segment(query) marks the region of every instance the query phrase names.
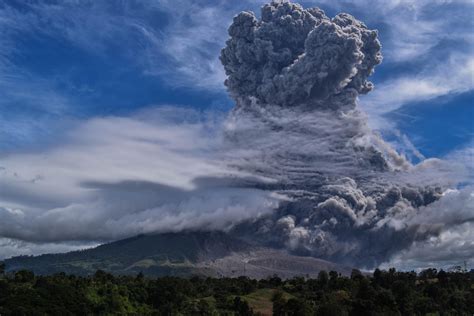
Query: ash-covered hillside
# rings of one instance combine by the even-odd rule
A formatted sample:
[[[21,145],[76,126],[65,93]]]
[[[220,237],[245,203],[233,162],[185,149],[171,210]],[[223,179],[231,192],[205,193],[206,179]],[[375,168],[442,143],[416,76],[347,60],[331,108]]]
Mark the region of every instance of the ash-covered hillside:
[[[153,235],[142,235],[99,246],[95,248],[61,254],[49,254],[38,256],[22,256],[9,259],[5,261],[7,273],[26,269],[38,274],[45,275],[63,272],[79,275],[91,275],[100,270],[122,275],[135,275],[141,272],[148,276],[181,276],[185,277],[194,276],[229,277],[244,276],[259,279],[275,275],[285,278],[300,276],[316,277],[320,271],[336,271],[344,275],[350,275],[351,268],[311,257],[300,257],[291,255],[284,251],[273,249],[253,246],[239,239],[233,238],[224,233],[216,232],[184,232]]]

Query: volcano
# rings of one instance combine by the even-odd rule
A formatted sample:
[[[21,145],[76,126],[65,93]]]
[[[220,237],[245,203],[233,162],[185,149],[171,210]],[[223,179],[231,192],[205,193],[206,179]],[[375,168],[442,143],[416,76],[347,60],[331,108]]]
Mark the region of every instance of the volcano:
[[[60,254],[48,254],[37,256],[21,256],[12,258],[5,261],[7,271],[12,272],[24,269],[30,270],[37,274],[51,274],[63,272],[80,275],[89,275],[100,269],[117,275],[131,275],[141,273],[145,275],[154,277],[167,276],[195,276],[230,277],[247,276],[253,278],[263,278],[275,275],[285,278],[289,278],[297,276],[314,277],[322,270],[328,271],[333,270],[345,275],[350,274],[352,268],[312,257],[295,256],[285,251],[266,247],[254,246],[246,242],[222,232],[185,232],[147,235],[142,235],[105,244],[89,249]]]

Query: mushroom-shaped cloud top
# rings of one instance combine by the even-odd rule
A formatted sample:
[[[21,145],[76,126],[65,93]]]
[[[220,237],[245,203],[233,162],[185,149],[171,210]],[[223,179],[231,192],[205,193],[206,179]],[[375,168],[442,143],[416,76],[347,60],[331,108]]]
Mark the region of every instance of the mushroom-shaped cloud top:
[[[317,8],[303,9],[302,6],[285,1],[274,1],[262,7],[261,20],[257,19],[253,12],[242,12],[235,17],[229,31],[230,38],[226,43],[226,47],[222,50],[220,58],[228,77],[225,83],[233,97],[239,102],[255,98],[259,103],[286,106],[305,104],[317,106],[323,104],[329,107],[338,107],[339,102],[326,102],[329,98],[340,95],[348,95],[354,98],[371,90],[373,85],[367,79],[373,72],[375,66],[381,62],[382,56],[380,52],[381,46],[377,38],[377,31],[368,29],[364,24],[350,15],[342,13],[331,19],[326,16],[323,11]]]

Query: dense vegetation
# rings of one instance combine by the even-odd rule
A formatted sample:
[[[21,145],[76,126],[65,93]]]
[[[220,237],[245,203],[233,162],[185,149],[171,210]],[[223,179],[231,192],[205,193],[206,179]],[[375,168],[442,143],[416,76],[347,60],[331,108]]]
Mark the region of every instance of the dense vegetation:
[[[433,269],[426,270],[419,274],[412,272],[383,271],[377,270],[371,276],[365,275],[355,269],[350,277],[344,277],[335,272],[320,272],[318,279],[295,278],[287,281],[274,276],[263,280],[253,280],[245,277],[235,278],[187,278],[166,277],[155,279],[149,279],[140,274],[136,276],[115,276],[99,270],[91,277],[81,277],[62,273],[49,276],[35,276],[32,272],[24,270],[11,274],[5,275],[0,264],[0,315],[173,315],[290,315],[472,315],[474,311],[474,273],[437,271]]]

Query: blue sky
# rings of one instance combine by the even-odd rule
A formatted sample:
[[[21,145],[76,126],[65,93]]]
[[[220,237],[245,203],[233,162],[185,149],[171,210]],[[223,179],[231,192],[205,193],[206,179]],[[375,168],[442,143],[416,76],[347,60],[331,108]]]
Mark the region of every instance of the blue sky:
[[[226,37],[226,25],[230,23],[233,14],[244,8],[259,9],[260,1],[244,1],[237,3],[229,1],[145,1],[54,1],[2,1],[0,5],[0,26],[3,36],[0,69],[0,150],[9,152],[47,145],[54,145],[65,130],[72,128],[78,120],[107,115],[126,115],[152,105],[178,105],[195,108],[229,110],[232,106],[222,83],[224,76],[217,58]],[[377,128],[400,132],[426,157],[441,157],[472,142],[473,133],[472,90],[472,9],[468,1],[379,1],[372,5],[367,1],[348,2],[340,1],[304,1],[304,5],[318,5],[330,15],[346,10],[380,31],[380,38],[384,48],[384,61],[372,78],[377,88],[373,95],[361,100],[362,107],[366,109]]]
[[[75,184],[88,180],[84,175],[97,175],[110,182],[126,179],[153,180],[157,177],[186,188],[191,178],[219,171],[219,167],[201,160],[206,153],[197,147],[212,148],[213,140],[197,136],[213,134],[214,124],[195,124],[202,117],[224,116],[234,105],[223,85],[225,75],[218,56],[227,38],[227,28],[235,14],[243,10],[257,11],[267,1],[195,0],[30,0],[0,0],[0,153],[0,185],[7,183],[0,192],[0,203],[4,203],[9,215],[23,217],[21,207],[26,206],[42,226],[42,211],[52,217],[61,206],[73,213],[83,197],[76,190]],[[371,126],[416,164],[432,156],[462,164],[472,180],[474,144],[474,61],[473,48],[474,38],[473,3],[469,0],[386,0],[369,1],[322,0],[301,2],[305,7],[320,6],[330,18],[341,11],[352,14],[372,28],[378,29],[384,57],[371,79],[376,89],[359,100],[360,108],[366,112]],[[0,258],[16,254],[64,251],[95,243],[92,237],[82,244],[72,233],[60,241],[45,237],[44,243],[31,245],[27,234],[18,239],[0,238]],[[72,220],[80,222],[93,214],[82,214]],[[193,150],[193,155],[174,155]],[[64,190],[56,196],[49,196],[58,189]],[[163,148],[153,148],[149,144],[162,144]],[[145,139],[147,144],[133,142],[137,139]],[[44,187],[33,186],[44,181]]]

